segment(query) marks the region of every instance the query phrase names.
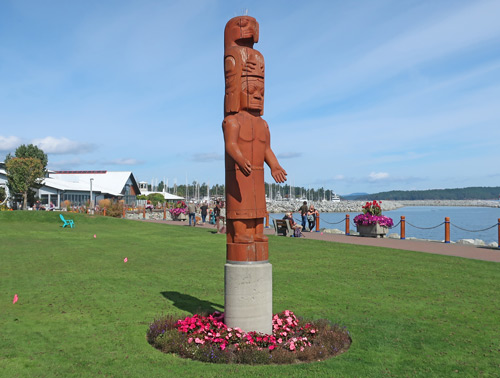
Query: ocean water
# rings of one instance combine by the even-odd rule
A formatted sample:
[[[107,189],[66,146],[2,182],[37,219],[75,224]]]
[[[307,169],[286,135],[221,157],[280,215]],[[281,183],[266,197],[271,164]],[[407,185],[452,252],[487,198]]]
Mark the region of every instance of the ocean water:
[[[400,217],[405,215],[406,225],[406,237],[413,237],[421,239],[438,240],[445,240],[445,227],[443,223],[446,217],[450,217],[450,240],[455,242],[461,239],[481,239],[487,244],[493,242],[498,242],[498,220],[500,216],[500,208],[476,207],[421,206],[414,206],[391,211],[384,211],[383,215],[391,217],[397,226],[390,230],[389,234],[394,233],[400,234]],[[352,221],[359,212],[354,213],[320,213],[320,228],[333,228],[345,231],[345,215],[349,214],[351,221],[351,230],[357,230]],[[271,218],[283,219],[284,214],[270,214]],[[300,223],[300,215],[294,212],[294,219]]]

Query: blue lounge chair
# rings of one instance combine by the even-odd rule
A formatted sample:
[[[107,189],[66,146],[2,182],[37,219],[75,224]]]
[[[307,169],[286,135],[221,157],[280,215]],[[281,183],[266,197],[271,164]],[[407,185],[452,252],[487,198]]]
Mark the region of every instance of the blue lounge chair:
[[[60,214],[60,217],[61,219],[64,223],[62,227],[65,228],[63,227],[70,226],[72,229],[74,226],[74,221],[70,219],[66,220],[62,214]]]

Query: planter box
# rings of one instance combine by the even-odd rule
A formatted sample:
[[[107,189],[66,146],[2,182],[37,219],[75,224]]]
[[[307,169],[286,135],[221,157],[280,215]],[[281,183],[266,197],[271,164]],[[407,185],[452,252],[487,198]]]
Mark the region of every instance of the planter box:
[[[378,238],[383,237],[387,234],[388,230],[388,226],[381,226],[377,223],[378,224],[369,225],[365,225],[357,226],[357,230],[360,235],[361,236],[374,237]]]
[[[171,215],[173,220],[180,221],[186,221],[188,219],[188,215],[184,214],[183,215],[182,213],[177,216]]]

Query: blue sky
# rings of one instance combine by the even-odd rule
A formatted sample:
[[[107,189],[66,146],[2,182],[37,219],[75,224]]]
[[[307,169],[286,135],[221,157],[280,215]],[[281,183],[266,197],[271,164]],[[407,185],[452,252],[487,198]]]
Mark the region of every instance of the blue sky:
[[[226,21],[247,11],[260,23],[260,40],[256,47],[266,59],[266,86],[264,118],[270,126],[272,147],[293,186],[330,188],[340,193],[500,185],[500,21],[500,1],[425,0],[405,1],[176,1],[128,0],[45,1],[3,0],[0,4],[0,159],[21,144],[34,143],[48,153],[50,170],[98,170],[132,171],[139,181],[169,180],[169,184],[198,182],[224,183],[222,119],[224,86],[223,65],[223,32]]]

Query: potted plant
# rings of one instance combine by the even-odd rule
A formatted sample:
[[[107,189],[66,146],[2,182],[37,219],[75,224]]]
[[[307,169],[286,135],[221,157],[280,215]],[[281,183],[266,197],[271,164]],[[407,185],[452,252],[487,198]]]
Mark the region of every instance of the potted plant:
[[[378,237],[384,237],[387,233],[389,228],[393,226],[393,220],[389,217],[382,215],[381,201],[377,202],[375,199],[373,202],[367,202],[362,208],[363,214],[357,215],[354,219],[354,223],[356,224],[358,233],[362,236]]]
[[[178,201],[174,207],[170,209],[169,210],[173,220],[186,220],[187,218],[187,206],[185,202],[183,201]]]

